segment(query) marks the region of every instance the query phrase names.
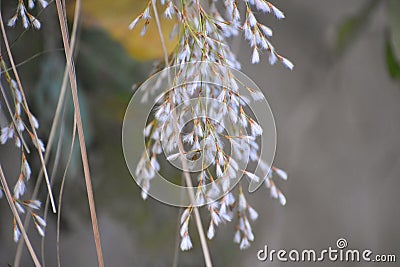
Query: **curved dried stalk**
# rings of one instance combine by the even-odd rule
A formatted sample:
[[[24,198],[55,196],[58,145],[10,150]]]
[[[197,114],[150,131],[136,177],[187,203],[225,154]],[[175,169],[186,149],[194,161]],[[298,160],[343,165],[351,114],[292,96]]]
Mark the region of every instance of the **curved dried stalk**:
[[[73,129],[72,138],[69,153],[68,158],[62,179],[59,196],[59,211],[57,215],[57,228],[56,233],[57,253],[57,263],[58,267],[62,266],[61,265],[60,256],[60,228],[61,214],[62,200],[64,189],[65,182],[67,173],[72,157],[74,142],[75,144],[76,130],[77,125],[76,122],[76,118],[74,115]]]
[[[65,21],[65,15],[63,11],[64,10],[62,4],[60,0],[56,0],[57,11],[61,30],[62,36],[65,52],[66,60],[69,66],[69,77],[71,86],[71,90],[74,104],[74,111],[77,122],[78,137],[80,146],[85,180],[88,195],[88,199],[91,218],[95,242],[98,261],[98,265],[102,267],[104,266],[99,232],[96,212],[95,209],[95,203],[93,195],[93,191],[91,181],[90,172],[84,136],[81,116],[78,98],[76,77],[74,68],[73,63],[72,55],[68,40],[68,32],[67,27]],[[77,0],[76,3],[80,5],[80,0]]]
[[[56,109],[51,128],[47,144],[47,149],[45,153],[45,163],[47,164],[52,148],[53,143],[56,133],[59,122],[60,115],[65,102],[65,97],[67,88],[68,76],[68,72],[69,66],[67,61],[65,68],[60,92]],[[80,2],[75,5],[74,17],[71,38],[71,53],[75,52],[77,30],[78,28],[78,21],[81,8]],[[39,172],[36,182],[35,187],[32,194],[32,199],[36,199],[39,192],[43,176],[43,172],[42,168]],[[14,266],[19,266],[22,253],[24,239],[21,239],[18,244],[14,261]],[[29,227],[31,217],[26,215],[24,223],[25,230]]]
[[[50,179],[51,184],[53,185],[55,177],[61,158],[61,152],[63,140],[64,132],[64,124],[65,115],[67,107],[67,103],[66,105],[64,105],[63,115],[62,116],[63,120],[60,129],[60,134],[59,134],[55,157],[51,174]],[[43,267],[45,267],[45,244],[44,242],[45,238],[43,235],[41,238],[41,255]],[[47,221],[47,216],[49,205],[49,199],[47,196],[44,208],[44,220]],[[58,204],[58,214],[60,214],[60,204]]]

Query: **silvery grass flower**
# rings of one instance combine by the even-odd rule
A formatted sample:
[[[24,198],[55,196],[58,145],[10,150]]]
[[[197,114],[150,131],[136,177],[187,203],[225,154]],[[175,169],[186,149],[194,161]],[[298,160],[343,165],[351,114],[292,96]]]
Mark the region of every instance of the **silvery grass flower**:
[[[215,0],[206,5],[198,1],[160,1],[164,8],[163,17],[175,21],[171,36],[179,35],[177,45],[170,57],[167,65],[176,65],[179,70],[172,79],[177,86],[158,97],[158,106],[154,111],[154,115],[145,128],[146,145],[141,158],[136,168],[135,174],[142,189],[142,198],[146,199],[151,185],[151,181],[160,169],[159,161],[164,148],[169,155],[167,161],[180,160],[182,151],[178,150],[178,144],[182,142],[184,156],[189,159],[196,159],[201,155],[202,168],[196,175],[192,174],[192,178],[196,178],[198,188],[195,197],[196,205],[205,205],[210,214],[207,235],[208,239],[213,239],[218,226],[227,222],[236,221],[234,242],[239,244],[240,249],[246,249],[255,238],[250,222],[258,219],[258,213],[248,202],[242,189],[242,181],[238,184],[236,193],[229,189],[236,178],[243,175],[249,181],[259,182],[262,178],[272,197],[278,199],[282,205],[286,205],[286,198],[274,182],[273,173],[285,180],[288,175],[282,170],[268,165],[260,157],[259,137],[263,134],[263,128],[248,110],[249,103],[263,99],[262,93],[250,88],[246,88],[253,99],[247,99],[240,90],[239,82],[226,66],[240,70],[241,66],[229,45],[229,38],[242,34],[245,40],[249,42],[252,52],[251,61],[254,65],[262,60],[262,53],[266,51],[270,65],[279,62],[292,71],[294,65],[290,61],[279,54],[271,43],[272,30],[258,21],[254,12],[272,14],[278,19],[284,19],[284,13],[268,1],[260,0],[236,1],[226,0],[219,4]],[[190,206],[184,210],[180,222],[181,250],[189,250],[193,247],[189,233],[189,225],[194,207]],[[142,27],[141,35],[145,34],[148,26],[154,16],[151,11],[151,0],[144,11],[132,21],[128,28]],[[240,169],[239,162],[246,159],[258,164],[263,175],[257,175],[252,169]],[[197,104],[190,100],[203,97],[214,99],[217,104],[203,105],[200,100]],[[143,102],[149,95],[171,88],[160,88],[156,86],[144,94]],[[199,81],[211,72],[216,84],[190,81]],[[218,67],[211,69],[200,63],[205,61],[215,63]],[[207,191],[202,186],[213,182],[211,189]],[[242,5],[244,12],[240,13],[238,5]],[[182,134],[176,129],[186,129]],[[220,199],[215,198],[222,195]]]
[[[1,70],[4,74],[6,85],[4,88],[9,90],[11,99],[4,99],[7,109],[3,111],[10,114],[10,121],[5,125],[1,127],[0,140],[1,146],[9,142],[13,142],[16,148],[20,151],[21,155],[20,172],[18,178],[13,187],[12,194],[12,199],[19,214],[23,214],[28,213],[33,219],[36,229],[41,236],[45,235],[46,221],[40,216],[37,213],[41,206],[41,202],[36,199],[28,199],[24,198],[27,188],[27,184],[31,177],[32,171],[29,163],[27,159],[27,155],[30,151],[28,149],[28,145],[25,140],[24,136],[28,136],[31,143],[36,148],[42,153],[45,151],[45,147],[41,139],[35,138],[30,121],[35,129],[39,129],[39,123],[37,119],[29,110],[24,101],[20,90],[16,81],[12,79],[3,59],[0,58],[1,62]],[[14,217],[14,223],[13,230],[15,243],[19,240],[21,233]],[[4,188],[0,186],[0,198],[2,198]]]
[[[40,7],[44,9],[48,6],[48,2],[45,0],[28,0],[28,7],[27,9],[26,3],[22,0],[18,0],[18,2],[16,10],[14,15],[9,19],[7,24],[10,28],[15,26],[18,19],[19,18],[21,18],[22,24],[25,29],[28,29],[30,25],[34,28],[36,29],[40,29],[41,28],[41,24],[39,20],[33,15],[28,11],[28,9],[33,10],[37,5],[38,2]]]

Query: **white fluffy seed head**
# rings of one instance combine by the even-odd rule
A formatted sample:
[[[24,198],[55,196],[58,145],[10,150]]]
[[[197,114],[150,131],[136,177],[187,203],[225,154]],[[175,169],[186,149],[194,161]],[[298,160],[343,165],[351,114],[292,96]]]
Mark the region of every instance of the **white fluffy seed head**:
[[[31,22],[34,28],[39,30],[41,28],[41,24],[39,20],[35,18],[33,18],[32,17]]]
[[[34,213],[32,213],[32,215],[34,218],[34,219],[40,226],[45,227],[46,227],[47,224],[45,220],[36,214]]]
[[[29,201],[24,201],[24,203],[28,206],[33,209],[39,209],[41,205],[41,202],[38,200],[27,200]]]
[[[270,7],[267,4],[264,0],[256,0],[254,1],[257,8],[259,10],[265,13],[270,13],[271,11]]]
[[[258,218],[258,214],[256,210],[250,206],[248,208],[249,215],[251,220],[253,220],[253,221],[257,219]]]
[[[48,6],[48,2],[45,0],[39,0],[40,5],[41,3],[42,8],[46,8]]]
[[[279,176],[284,180],[287,180],[288,176],[286,172],[278,168],[274,168],[275,173]]]
[[[18,18],[17,14],[16,13],[12,18],[9,19],[7,25],[10,27],[14,27]]]
[[[191,249],[193,246],[189,235],[187,233],[182,239],[180,246],[180,248],[182,251],[186,251]]]
[[[33,9],[35,5],[33,0],[29,0],[28,3],[28,7],[31,9]]]
[[[14,229],[13,233],[14,231],[13,239],[14,237],[14,242],[18,242],[20,237],[21,233],[17,225],[15,223],[14,225]]]
[[[282,206],[286,205],[286,199],[283,193],[279,191],[278,196],[279,194],[279,200],[281,204],[282,205],[284,205]]]
[[[257,24],[257,21],[253,13],[251,12],[249,12],[248,18],[249,24],[252,28],[253,27]]]
[[[180,223],[183,224],[184,221],[186,221],[190,214],[190,208],[186,208],[184,212],[182,214]]]
[[[247,237],[243,237],[241,242],[240,243],[240,249],[243,250],[244,250],[250,247],[250,245],[249,241]]]
[[[23,179],[24,178],[19,178],[14,188],[14,197],[17,199],[21,198],[19,197],[22,196],[25,192],[26,188],[25,183]]]
[[[239,195],[239,202],[238,207],[239,211],[241,211],[245,210],[247,206],[247,202],[245,197],[244,197],[243,193],[240,192]]]
[[[129,25],[129,29],[132,30],[133,30],[139,21],[140,19],[140,17],[138,17],[134,19]]]
[[[274,52],[274,50],[271,50],[270,54],[269,55],[269,61],[270,65],[273,65],[277,62],[278,58],[276,56]]]
[[[244,171],[244,175],[245,173],[252,181],[257,182],[261,179],[255,174],[247,171]]]
[[[22,214],[26,213],[25,212],[25,209],[24,208],[20,203],[16,202],[15,201],[15,205],[16,207],[18,212]]]
[[[45,234],[44,230],[39,224],[35,222],[35,226],[39,234],[43,237],[45,236]]]
[[[260,27],[262,31],[264,34],[265,35],[269,37],[271,37],[273,35],[272,30],[268,27],[264,25],[260,25]]]
[[[143,19],[150,19],[151,17],[150,13],[150,9],[151,8],[147,7],[144,12],[143,15]]]
[[[212,220],[208,229],[207,234],[208,239],[211,239],[209,240],[213,239],[213,238],[215,234],[215,228],[213,223]]]
[[[32,114],[31,113],[31,118],[34,126],[36,130],[37,129],[39,128],[39,123],[36,117]]]
[[[282,64],[287,68],[291,70],[293,70],[294,66],[294,64],[292,62],[285,58],[282,58]]]
[[[272,5],[271,4],[272,10],[277,19],[281,19],[285,18],[285,17],[284,13],[274,6]]]
[[[254,47],[253,53],[252,56],[252,64],[254,64],[259,63],[260,59],[259,54],[257,47]]]

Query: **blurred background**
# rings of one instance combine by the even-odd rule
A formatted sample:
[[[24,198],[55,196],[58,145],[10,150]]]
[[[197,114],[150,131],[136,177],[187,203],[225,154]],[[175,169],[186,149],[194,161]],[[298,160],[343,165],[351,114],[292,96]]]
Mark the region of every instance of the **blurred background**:
[[[261,262],[257,260],[257,251],[267,245],[272,249],[324,249],[334,247],[338,238],[346,238],[350,248],[371,250],[376,253],[400,255],[399,207],[400,169],[400,96],[399,69],[400,43],[399,1],[355,0],[324,1],[316,0],[274,1],[287,17],[284,21],[277,21],[270,15],[258,17],[274,30],[272,42],[282,54],[294,62],[295,68],[292,73],[279,65],[270,67],[265,56],[259,65],[250,65],[251,52],[246,41],[233,41],[240,60],[243,64],[242,71],[254,80],[264,92],[275,116],[278,138],[275,165],[286,170],[289,175],[289,181],[278,184],[289,200],[284,208],[270,198],[264,186],[247,198],[261,215],[253,225],[255,240],[250,249],[242,251],[233,243],[234,223],[219,227],[215,239],[208,243],[215,266],[309,266],[309,263]],[[146,3],[141,1],[83,1],[83,12],[78,34],[76,64],[84,126],[87,142],[104,256],[106,266],[172,266],[178,210],[149,198],[146,202],[141,199],[139,187],[135,184],[126,167],[121,145],[121,123],[135,83],[146,80],[155,59],[161,57],[162,50],[155,27],[142,39],[138,34],[140,29],[129,32],[127,28],[132,19],[141,12]],[[33,110],[41,122],[40,135],[46,140],[54,113],[64,70],[64,56],[54,2],[39,15],[43,29],[24,32],[20,25],[8,31],[16,63],[24,63],[18,67]],[[74,156],[68,173],[63,201],[60,245],[62,266],[96,266],[97,262],[80,159],[79,148],[75,146]],[[0,267],[13,263],[16,247],[12,237],[12,215],[4,197],[0,202]],[[0,145],[0,160],[10,184],[14,184],[18,175],[19,153],[12,144]],[[194,249],[179,254],[179,266],[204,266],[199,238],[194,227],[191,232]],[[56,266],[55,230],[56,216],[49,213],[45,244],[45,255],[47,266]],[[66,115],[62,141],[63,151],[67,151],[71,141],[72,109],[70,100]],[[4,18],[12,17],[16,4],[12,1],[1,1],[1,11]],[[54,192],[58,194],[67,152],[63,152],[61,165],[57,171]],[[34,229],[29,230],[34,247],[40,252],[40,241]],[[366,263],[334,263],[324,262],[317,265],[362,266]],[[21,266],[33,266],[30,257],[25,248]],[[38,159],[32,155],[33,175],[37,174]],[[3,126],[7,118],[1,113],[0,121]],[[380,265],[397,266],[395,262]],[[167,22],[164,26],[167,32],[170,26]],[[377,262],[367,266],[380,266]]]

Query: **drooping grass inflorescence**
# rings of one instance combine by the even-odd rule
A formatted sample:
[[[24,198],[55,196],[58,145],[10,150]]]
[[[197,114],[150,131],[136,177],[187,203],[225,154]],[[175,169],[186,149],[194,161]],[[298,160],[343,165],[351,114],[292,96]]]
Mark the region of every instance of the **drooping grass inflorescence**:
[[[4,113],[9,115],[9,122],[1,126],[0,143],[2,146],[8,142],[14,142],[16,148],[20,150],[21,156],[20,173],[12,191],[12,200],[19,214],[21,215],[27,212],[32,218],[36,229],[41,236],[45,236],[46,221],[36,213],[41,209],[41,202],[37,199],[26,199],[27,184],[30,180],[32,171],[26,155],[31,152],[29,148],[32,144],[43,159],[43,153],[45,150],[44,142],[36,135],[39,128],[39,121],[31,112],[20,85],[12,75],[9,67],[7,66],[2,54],[0,54],[0,85],[5,107],[0,107]],[[38,5],[43,9],[48,6],[47,0],[30,0],[26,1],[20,0],[16,0],[17,4],[15,14],[8,20],[7,24],[10,28],[15,26],[20,17],[23,26],[26,30],[30,27],[37,29],[41,29],[41,22],[28,10],[32,10]],[[14,216],[13,234],[15,243],[20,239],[21,232]],[[0,198],[2,198],[5,188],[0,185]]]
[[[181,250],[189,250],[192,246],[188,227],[194,206],[206,206],[210,216],[207,237],[211,240],[215,235],[217,226],[225,222],[237,221],[234,242],[238,243],[241,249],[246,249],[254,239],[250,221],[256,220],[258,215],[254,208],[247,202],[240,180],[235,193],[231,190],[236,178],[243,176],[254,182],[264,181],[272,196],[285,206],[286,198],[273,181],[273,173],[285,180],[288,175],[282,170],[267,164],[260,156],[260,145],[259,138],[263,133],[263,128],[249,110],[251,102],[265,99],[262,93],[241,83],[233,74],[230,68],[240,69],[241,66],[231,49],[230,38],[241,33],[249,43],[252,50],[251,62],[255,64],[260,62],[262,51],[267,52],[270,65],[280,62],[289,69],[293,70],[293,64],[287,59],[279,54],[269,40],[272,35],[272,30],[258,21],[254,14],[256,10],[262,13],[273,13],[278,20],[284,18],[283,12],[269,2],[262,0],[238,1],[229,0],[204,2],[183,0],[179,1],[160,0],[164,8],[163,14],[166,19],[174,20],[175,24],[170,36],[178,39],[176,47],[168,57],[164,67],[178,66],[172,78],[173,88],[162,88],[161,84],[147,89],[142,100],[147,101],[150,95],[156,94],[160,90],[165,92],[157,98],[157,105],[152,118],[144,129],[145,149],[134,174],[142,190],[142,198],[146,199],[156,172],[160,171],[160,162],[163,152],[169,162],[200,159],[201,168],[196,172],[192,172],[192,178],[196,178],[195,203],[184,210],[180,221]],[[146,33],[148,26],[155,15],[150,7],[154,2],[150,0],[144,11],[132,21],[128,28],[133,29],[143,23],[141,35]],[[241,161],[257,163],[261,171],[257,174],[252,168],[242,168]],[[216,100],[206,103],[192,100],[205,98]],[[206,76],[211,77],[212,83],[202,82]],[[242,90],[246,90],[252,99],[245,97]],[[204,185],[212,183],[211,188],[205,190]],[[202,63],[211,61],[212,66]]]
[[[2,94],[6,108],[5,112],[9,114],[10,120],[7,124],[1,127],[0,142],[2,146],[8,142],[13,142],[16,148],[20,150],[21,156],[20,173],[16,182],[13,188],[13,201],[19,214],[24,214],[28,210],[33,219],[36,228],[39,234],[45,236],[46,221],[36,213],[41,208],[41,202],[36,199],[23,199],[27,189],[27,184],[30,180],[32,171],[29,163],[27,159],[27,154],[30,153],[29,146],[31,144],[41,153],[45,152],[45,147],[41,139],[36,138],[30,122],[32,122],[35,130],[39,129],[39,123],[37,119],[32,113],[24,101],[20,90],[16,81],[11,76],[4,60],[0,58],[2,76],[5,77],[5,86],[1,85]],[[15,243],[19,240],[21,232],[14,217],[14,224],[13,229]],[[2,197],[4,188],[0,186],[0,198]],[[11,99],[7,98],[9,94]]]

